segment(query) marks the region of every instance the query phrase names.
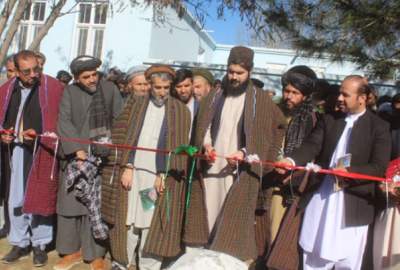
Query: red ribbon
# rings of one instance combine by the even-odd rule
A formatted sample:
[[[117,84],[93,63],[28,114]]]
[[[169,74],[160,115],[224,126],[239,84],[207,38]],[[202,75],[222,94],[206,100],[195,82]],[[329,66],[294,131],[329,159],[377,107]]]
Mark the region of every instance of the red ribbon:
[[[172,152],[171,150],[163,149],[157,149],[142,147],[120,144],[105,143],[82,139],[74,138],[58,137],[59,141],[72,142],[89,145],[92,144],[96,144],[112,148],[140,151],[146,151],[164,154],[168,154]],[[320,169],[318,173],[352,179],[358,180],[362,180],[384,182],[393,182],[392,177],[388,178],[377,177],[364,174],[348,172],[339,170],[325,169]],[[308,169],[303,166],[293,166],[278,162],[266,161],[254,161],[250,163],[260,164],[260,163],[266,166],[271,166],[277,168],[281,168],[289,170],[294,170],[307,171]],[[32,133],[28,134],[32,138],[38,137],[42,137],[53,138],[52,136],[41,134]],[[14,134],[14,130],[2,129],[4,130],[0,130],[0,134],[5,134],[10,135]],[[228,158],[222,155],[218,155],[214,151],[210,159],[215,161],[215,158]],[[210,158],[203,154],[195,154],[194,157],[200,159],[209,160]],[[186,155],[184,152],[180,154]]]

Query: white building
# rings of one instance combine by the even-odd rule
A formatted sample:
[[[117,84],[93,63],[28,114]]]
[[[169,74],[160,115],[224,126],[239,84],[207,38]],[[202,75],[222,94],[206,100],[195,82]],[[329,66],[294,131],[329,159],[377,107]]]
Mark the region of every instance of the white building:
[[[180,65],[195,66],[205,66],[214,68],[215,74],[222,75],[232,45],[217,44],[209,34],[203,30],[193,16],[187,13],[179,20],[176,11],[170,8],[159,14],[151,7],[144,7],[143,5],[131,6],[129,0],[76,0],[68,1],[62,12],[67,14],[57,19],[55,24],[41,43],[40,49],[47,57],[45,72],[54,76],[61,69],[69,70],[69,62],[78,55],[85,54],[97,56],[103,60],[103,70],[117,65],[121,70],[126,70],[133,65],[145,63],[153,63],[160,62]],[[303,64],[311,67],[320,77],[337,81],[350,74],[363,74],[363,70],[358,70],[352,62],[333,63],[326,59],[308,58],[300,57],[294,50],[259,48],[253,48],[255,52],[255,68],[254,77],[258,77],[264,81],[269,88],[280,88],[280,75],[291,66]],[[51,0],[34,0],[25,13],[23,21],[9,51],[16,52],[21,49],[27,48],[50,12]],[[158,16],[158,20],[154,20],[154,16]]]

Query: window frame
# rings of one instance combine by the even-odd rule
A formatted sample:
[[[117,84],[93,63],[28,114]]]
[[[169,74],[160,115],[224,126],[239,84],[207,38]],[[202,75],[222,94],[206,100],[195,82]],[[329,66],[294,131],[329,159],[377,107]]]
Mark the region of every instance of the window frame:
[[[27,8],[29,11],[28,16],[26,16],[26,9],[24,12],[23,18],[20,22],[18,29],[17,36],[17,40],[15,46],[18,51],[23,49],[27,49],[39,31],[35,31],[38,27],[42,27],[45,23],[47,16],[48,1],[44,0],[33,0]],[[44,5],[43,12],[43,20],[34,20],[34,11],[36,5]],[[22,29],[24,27],[26,27],[26,31],[24,39],[25,39],[25,43],[21,48],[21,36],[23,34]],[[29,17],[26,19],[24,18]]]
[[[81,29],[86,29],[88,30],[86,42],[86,49],[84,54],[88,55],[92,55],[96,57],[102,58],[104,54],[104,44],[106,32],[105,30],[109,16],[109,1],[79,1],[79,4],[77,6],[77,13],[75,26],[74,31],[75,32],[74,36],[73,57],[79,56],[79,50],[81,46],[80,37]],[[102,5],[106,5],[106,13],[104,16],[105,23],[95,23],[96,17],[96,7]],[[81,22],[81,5],[91,5],[90,18],[89,23],[85,22]],[[96,51],[95,44],[96,34],[97,30],[103,30],[102,39],[101,50],[98,55],[93,55]],[[104,21],[101,19],[102,15],[100,13],[100,21]]]

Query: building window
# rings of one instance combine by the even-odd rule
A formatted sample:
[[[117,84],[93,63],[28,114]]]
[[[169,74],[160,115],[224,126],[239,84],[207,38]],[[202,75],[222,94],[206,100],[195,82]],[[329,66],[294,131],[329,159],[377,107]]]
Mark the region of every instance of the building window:
[[[17,50],[23,50],[28,48],[30,44],[34,39],[37,35],[45,22],[46,2],[40,1],[34,1],[28,5],[25,11],[22,19],[20,25],[17,36],[18,37],[17,44]]]
[[[79,9],[77,22],[76,49],[76,55],[91,55],[95,57],[101,58],[102,54],[104,37],[104,32],[106,24],[108,7],[108,3],[100,3],[99,1],[91,3],[87,2],[79,4]]]
[[[91,12],[92,6],[91,4],[80,4],[79,9],[79,23],[90,23]]]
[[[80,28],[82,29],[79,29],[79,33],[78,48],[78,55],[81,55],[86,54],[86,48],[88,32],[88,29],[84,28]]]
[[[44,21],[45,17],[45,13],[46,3],[42,2],[37,2],[39,3],[34,3],[32,14],[33,15],[33,19],[34,21],[38,21],[40,22]]]
[[[103,45],[103,40],[104,30],[102,29],[96,29],[95,32],[94,44],[93,53],[94,56],[100,58],[101,56],[102,49]]]
[[[27,46],[28,27],[28,25],[21,25],[19,31],[19,35],[18,46],[19,50],[22,50],[26,48]]]

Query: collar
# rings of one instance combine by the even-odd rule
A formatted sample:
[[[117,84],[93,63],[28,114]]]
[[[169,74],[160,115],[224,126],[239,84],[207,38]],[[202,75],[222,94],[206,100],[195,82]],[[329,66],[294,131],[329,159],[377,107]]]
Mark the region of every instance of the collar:
[[[193,96],[192,96],[189,101],[188,101],[186,105],[187,105],[188,108],[190,108],[194,107],[194,100]]]
[[[359,113],[355,114],[347,114],[346,118],[345,119],[346,122],[353,122],[353,123],[359,119],[360,117],[366,113],[366,108],[365,110]]]

